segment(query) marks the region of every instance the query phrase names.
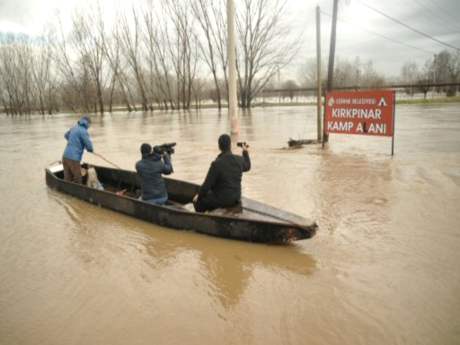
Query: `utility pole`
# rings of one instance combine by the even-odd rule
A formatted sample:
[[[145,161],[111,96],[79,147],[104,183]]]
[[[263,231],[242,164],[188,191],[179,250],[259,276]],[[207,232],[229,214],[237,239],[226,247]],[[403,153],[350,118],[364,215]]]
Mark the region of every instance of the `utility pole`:
[[[316,8],[316,28],[317,34],[316,38],[317,60],[317,138],[318,142],[321,142],[322,138],[321,118],[322,110],[322,99],[321,76],[321,48],[320,17],[320,8],[318,5]]]
[[[228,35],[227,44],[228,68],[228,88],[229,98],[228,111],[231,123],[231,134],[239,134],[239,124],[237,110],[237,95],[236,72],[236,56],[235,52],[236,48],[235,39],[235,7],[234,0],[227,0],[227,37]]]
[[[333,87],[333,82],[334,60],[335,55],[336,35],[337,14],[338,10],[338,0],[334,0],[333,7],[333,13],[331,31],[331,36],[329,56],[328,70],[327,91],[328,92],[332,91]],[[328,135],[324,131],[323,136],[323,144],[328,141]]]
[[[433,84],[436,84],[436,64],[435,66],[436,60],[436,54],[434,54],[433,57],[433,67],[434,65],[433,72]],[[433,85],[432,98],[434,98],[435,93],[436,89],[435,85],[434,87]]]

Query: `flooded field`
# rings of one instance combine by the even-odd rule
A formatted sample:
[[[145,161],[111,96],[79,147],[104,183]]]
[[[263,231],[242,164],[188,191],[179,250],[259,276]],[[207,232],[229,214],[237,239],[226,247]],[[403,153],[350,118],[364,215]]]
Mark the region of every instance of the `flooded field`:
[[[296,150],[282,150],[289,138],[314,138],[316,109],[312,107],[259,108],[241,115],[241,139],[251,144],[252,170],[243,177],[243,188],[245,196],[318,220],[319,229],[316,237],[287,246],[268,246],[221,239],[163,228],[94,206],[46,188],[44,168],[47,164],[60,159],[65,146],[64,133],[79,118],[75,115],[0,117],[0,344],[328,344],[459,344],[460,331],[460,104],[437,106],[396,106],[395,157],[390,157],[391,139],[331,135],[329,147],[311,146]],[[220,134],[229,130],[227,117],[214,110],[188,113],[123,113],[94,117],[90,132],[97,152],[124,168],[133,170],[142,141],[154,144],[173,141],[178,143],[173,160],[175,178],[201,183],[211,162],[218,153],[216,141]],[[94,164],[108,165],[97,157],[85,154],[85,160]]]

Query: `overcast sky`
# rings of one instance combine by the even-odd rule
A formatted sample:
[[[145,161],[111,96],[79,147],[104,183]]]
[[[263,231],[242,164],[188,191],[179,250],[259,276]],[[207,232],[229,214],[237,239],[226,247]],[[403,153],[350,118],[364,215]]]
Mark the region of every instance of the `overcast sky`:
[[[339,0],[339,19],[337,29],[337,57],[352,59],[358,55],[362,61],[372,60],[376,69],[390,78],[399,74],[402,65],[407,61],[414,61],[422,65],[425,60],[445,47],[402,26],[367,8],[365,3],[393,17],[418,30],[456,47],[460,47],[460,0]],[[78,6],[84,6],[85,0],[0,0],[0,31],[24,32],[31,35],[38,34],[59,12],[64,20],[68,20],[70,12]],[[287,0],[286,18],[296,33],[302,32],[302,46],[298,55],[291,67],[293,73],[298,71],[302,63],[315,55],[315,8],[318,4],[325,13],[332,14],[332,0]],[[328,54],[331,17],[322,14],[322,45],[323,57]],[[113,16],[110,10],[119,7],[128,9],[133,4],[142,0],[102,0],[107,10],[107,17]],[[396,43],[381,37],[377,34],[402,42],[406,45]]]

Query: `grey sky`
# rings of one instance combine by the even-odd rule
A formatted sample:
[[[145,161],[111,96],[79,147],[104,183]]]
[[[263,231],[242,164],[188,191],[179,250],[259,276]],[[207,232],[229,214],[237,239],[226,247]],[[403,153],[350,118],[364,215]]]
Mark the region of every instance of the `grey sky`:
[[[337,30],[337,48],[336,53],[339,58],[353,58],[359,55],[362,61],[372,59],[377,70],[391,77],[399,74],[402,65],[407,61],[416,61],[420,66],[425,60],[445,47],[402,26],[365,7],[363,3],[371,6],[395,18],[412,27],[437,38],[456,47],[460,47],[460,22],[457,17],[460,12],[460,0],[388,0],[384,1],[370,0],[340,0],[339,15]],[[300,1],[289,1],[299,3],[298,17],[304,17],[314,24],[314,8],[318,3],[324,12],[332,14],[332,0],[323,0],[318,2]],[[322,50],[324,56],[328,54],[331,17],[322,14]],[[316,47],[314,39],[315,31],[314,25],[307,25],[304,30],[306,39],[312,43],[305,46],[301,56],[314,55]],[[388,40],[372,33],[379,34],[420,49],[414,49]],[[295,63],[300,63],[299,58]]]
[[[445,48],[441,45],[415,33],[366,8],[363,4],[367,4],[384,12],[419,30],[454,46],[460,47],[460,22],[458,18],[460,11],[460,0],[340,0],[339,17],[346,21],[338,20],[336,57],[353,59],[358,55],[363,62],[372,59],[377,70],[390,78],[399,74],[401,66],[407,61],[416,61],[420,66],[429,57]],[[22,31],[30,34],[39,33],[44,26],[53,19],[58,10],[65,19],[75,7],[84,5],[85,1],[73,0],[0,0],[0,31]],[[315,57],[315,8],[318,4],[325,13],[332,14],[332,0],[311,1],[307,0],[287,0],[287,13],[285,18],[294,31],[302,33],[302,43],[300,51],[290,69],[291,73],[297,73],[301,65],[310,58]],[[323,57],[328,54],[331,17],[322,14],[322,45]],[[102,0],[106,8],[127,7],[141,0],[132,0],[116,1]],[[367,31],[374,32],[419,48],[415,49],[387,40]]]

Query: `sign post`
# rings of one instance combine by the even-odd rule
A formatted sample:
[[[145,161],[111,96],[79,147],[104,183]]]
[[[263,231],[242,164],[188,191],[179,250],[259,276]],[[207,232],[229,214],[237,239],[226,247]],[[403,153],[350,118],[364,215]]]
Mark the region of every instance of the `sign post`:
[[[394,95],[393,104],[393,114],[392,127],[393,129],[392,142],[391,154],[393,157],[394,153],[394,147],[395,129],[395,97]],[[395,93],[394,90],[393,93]]]
[[[333,133],[363,135],[378,136],[392,136],[392,156],[394,153],[394,138],[395,116],[395,92],[392,90],[376,90],[374,91],[349,91],[345,92],[335,91],[329,92],[326,97],[325,120],[325,133]]]

